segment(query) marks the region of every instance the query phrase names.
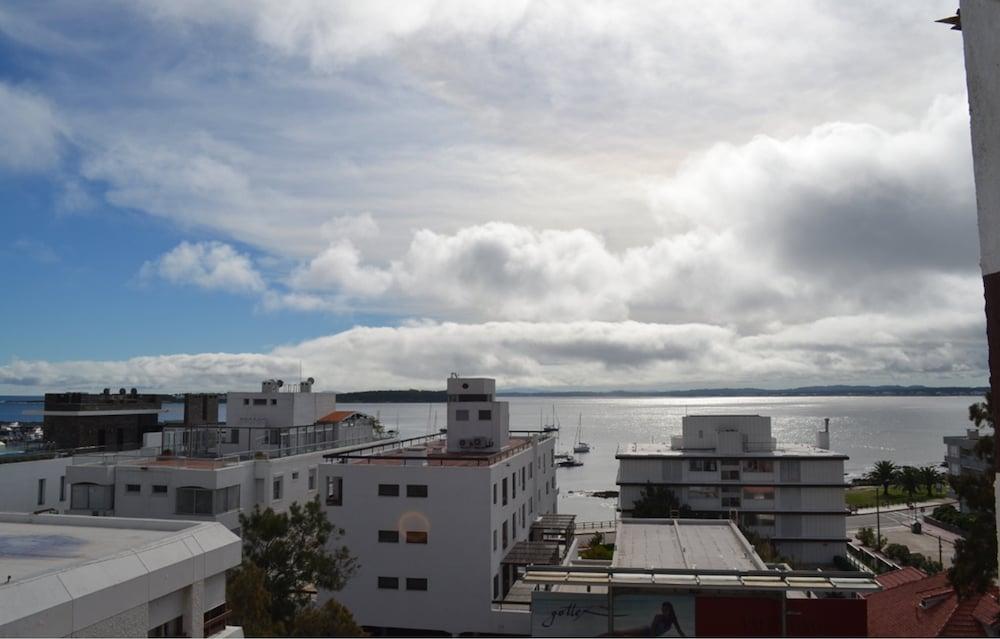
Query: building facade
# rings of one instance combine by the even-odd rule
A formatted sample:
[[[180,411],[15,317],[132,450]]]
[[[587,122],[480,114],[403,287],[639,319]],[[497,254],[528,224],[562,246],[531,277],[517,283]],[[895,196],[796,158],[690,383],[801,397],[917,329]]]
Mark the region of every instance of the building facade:
[[[956,478],[964,473],[985,474],[989,472],[989,465],[987,461],[979,457],[976,453],[977,446],[980,442],[980,434],[978,429],[967,429],[965,436],[947,436],[943,438],[946,449],[944,460],[949,477]],[[948,481],[949,497],[958,498]],[[962,511],[966,510],[966,505],[960,500],[959,506]]]
[[[43,428],[44,439],[57,449],[96,448],[112,451],[134,450],[142,447],[144,434],[160,431],[159,416],[161,409],[161,398],[156,394],[139,394],[135,388],[128,392],[123,388],[113,395],[108,388],[99,394],[77,393],[52,393],[44,395]]]
[[[360,567],[341,592],[320,594],[322,599],[332,596],[349,608],[359,624],[371,627],[422,632],[527,634],[530,628],[529,615],[496,609],[492,602],[502,599],[517,576],[504,560],[516,544],[528,541],[533,520],[558,510],[553,434],[537,432],[510,432],[506,402],[495,401],[495,383],[493,379],[452,377],[448,382],[447,436],[432,435],[330,456],[319,472],[328,519],[346,534],[331,544],[344,545],[359,559]]]
[[[829,430],[817,434],[817,446],[779,445],[771,435],[771,417],[752,415],[699,415],[683,417],[682,436],[673,437],[670,444],[631,444],[621,448],[616,456],[619,462],[617,482],[620,488],[619,510],[628,517],[646,484],[667,487],[681,503],[700,516],[736,519],[743,526],[773,541],[779,553],[804,566],[831,564],[835,555],[845,555],[847,510],[845,504],[844,455],[829,451]]]
[[[243,637],[241,628],[226,625],[226,571],[241,564],[241,541],[218,524],[208,523],[0,513],[0,551],[7,582],[0,582],[0,637]]]

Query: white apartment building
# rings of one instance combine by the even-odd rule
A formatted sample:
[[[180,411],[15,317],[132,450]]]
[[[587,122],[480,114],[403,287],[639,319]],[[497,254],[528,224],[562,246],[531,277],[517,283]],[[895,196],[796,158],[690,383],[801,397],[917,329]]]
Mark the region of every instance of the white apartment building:
[[[504,562],[517,544],[527,544],[532,524],[539,516],[556,512],[557,492],[553,434],[538,432],[509,432],[507,403],[496,401],[494,379],[453,377],[448,380],[447,435],[420,437],[332,456],[319,470],[326,497],[323,501],[329,520],[346,534],[332,543],[346,546],[358,559],[361,567],[340,593],[321,593],[321,600],[332,596],[349,608],[360,625],[420,632],[529,634],[530,613],[496,609],[492,602],[502,599],[516,578],[516,567]]]
[[[817,446],[779,445],[771,435],[771,417],[753,415],[697,415],[683,417],[682,435],[671,438],[670,444],[630,444],[620,449],[616,456],[619,461],[617,483],[620,487],[619,510],[627,517],[646,483],[668,487],[682,504],[688,506],[698,515],[738,519],[741,524],[774,541],[779,553],[803,565],[824,565],[832,563],[834,556],[845,554],[847,512],[845,502],[844,462],[847,456],[829,450],[828,420],[826,430],[817,433]]]
[[[226,626],[226,571],[241,563],[241,540],[216,523],[0,513],[0,564],[6,577],[0,583],[0,637],[243,637],[242,628]]]
[[[47,453],[16,455],[5,455],[0,466],[0,512],[32,512],[51,509],[60,512],[69,506],[68,486],[66,482],[66,468],[74,462],[71,456],[54,452]]]
[[[164,428],[163,448],[78,456],[66,470],[69,495],[67,513],[167,519],[212,519],[239,533],[239,512],[252,510],[256,506],[283,511],[293,502],[304,503],[319,495],[318,468],[327,453],[370,443],[381,438],[373,417],[336,409],[334,393],[311,393],[311,381],[286,391],[274,380],[267,380],[259,393],[229,393],[227,422],[223,424]],[[303,425],[290,420],[311,420]]]

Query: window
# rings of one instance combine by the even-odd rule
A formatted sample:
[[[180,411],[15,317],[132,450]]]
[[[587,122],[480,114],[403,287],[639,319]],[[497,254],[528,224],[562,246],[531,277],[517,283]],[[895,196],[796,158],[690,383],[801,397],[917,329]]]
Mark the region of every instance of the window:
[[[511,533],[512,539],[516,539],[517,535],[517,514],[516,509],[511,518]]]
[[[216,489],[213,496],[213,510],[215,514],[237,510],[241,507],[240,500],[240,485],[234,485],[232,486]]]
[[[528,504],[528,510],[529,514],[533,514],[533,497],[529,497]]]
[[[297,480],[299,477],[299,472],[295,471],[297,472],[292,472],[292,480]]]
[[[38,481],[37,505],[44,505],[46,496],[46,479],[41,477]]]
[[[494,553],[497,549],[498,545],[498,538],[497,531],[495,528],[492,532],[492,546]]]
[[[378,484],[378,496],[399,496],[399,484]]]
[[[406,543],[411,544],[428,544],[428,533],[425,531],[406,531]]]
[[[181,487],[176,490],[176,514],[213,515],[213,490],[196,487]]]
[[[281,429],[268,429],[268,437],[267,444],[277,446],[281,444]]]
[[[503,506],[507,505],[508,501],[508,488],[507,479],[503,477],[502,482],[502,504]]]
[[[746,472],[771,473],[774,469],[772,460],[749,459],[743,461],[743,471]]]
[[[719,491],[717,486],[690,486],[688,489],[688,499],[714,499],[719,497]]]
[[[521,509],[521,514],[522,526],[526,519],[526,504],[522,502]]]
[[[523,492],[525,488],[526,469],[523,466],[520,471],[521,488]]]
[[[163,495],[167,494],[168,489],[167,485],[152,485],[152,493],[155,495],[159,494]]]
[[[60,502],[65,501],[66,497],[66,480],[65,476],[60,476],[59,500]]]
[[[428,485],[421,485],[407,484],[407,497],[415,497],[426,498],[428,495]]]
[[[426,591],[428,588],[428,583],[426,578],[406,578],[406,589],[416,591]]]
[[[133,493],[137,494],[141,492],[141,484],[126,484],[126,488],[125,493]]]
[[[109,486],[86,483],[79,483],[71,485],[71,509],[90,510],[107,510],[113,508],[114,500],[114,493],[113,486]]]
[[[456,421],[469,421],[469,409],[457,409],[455,413],[455,417]]]
[[[499,600],[499,575],[493,575],[493,596],[494,600]]]
[[[483,409],[478,411],[478,419],[481,421],[492,421],[492,411],[489,409]]]
[[[511,480],[512,493],[511,497],[512,499],[516,499],[517,491],[517,483],[516,472],[511,474]]]
[[[774,514],[770,513],[743,513],[743,521],[745,525],[759,527],[774,527],[776,518]]]
[[[266,398],[257,398],[253,399],[253,405],[258,406],[262,406],[267,404],[267,402]]]
[[[308,470],[308,490],[315,490],[316,484],[316,479],[317,469],[313,468]]]
[[[501,543],[504,550],[508,547],[508,522],[504,521],[501,528]]]
[[[342,477],[327,477],[326,479],[326,495],[325,500],[327,505],[336,506],[342,506]]]
[[[247,406],[250,405],[250,399],[248,398],[244,398],[243,401],[243,405]]]
[[[497,484],[494,482],[492,486],[492,499],[494,506],[497,502]]]
[[[391,589],[398,590],[399,586],[399,579],[396,577],[377,577],[378,589]]]
[[[740,491],[739,487],[733,486],[724,486],[721,490],[721,506],[725,508],[738,508],[741,506]]]
[[[689,462],[689,470],[693,472],[713,472],[717,470],[717,461],[713,459],[691,459]]]
[[[773,500],[774,498],[775,491],[774,487],[759,487],[745,486],[743,489],[743,499],[752,501],[769,500]]]
[[[530,462],[527,468],[528,468],[528,477],[529,479],[533,477],[533,465],[530,464]]]
[[[283,481],[283,477],[278,477],[273,480],[272,491],[272,500],[280,500],[282,497],[283,487],[282,485]]]
[[[229,444],[239,444],[240,439],[239,434],[240,436],[240,430],[235,428],[230,430],[230,439]]]
[[[398,530],[378,530],[378,543],[399,543],[399,534]]]
[[[277,399],[271,399],[270,402],[271,405],[277,405]]]

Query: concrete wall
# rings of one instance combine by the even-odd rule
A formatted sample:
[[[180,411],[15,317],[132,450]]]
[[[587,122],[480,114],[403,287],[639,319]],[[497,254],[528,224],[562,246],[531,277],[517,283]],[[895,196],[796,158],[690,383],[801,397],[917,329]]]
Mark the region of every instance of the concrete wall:
[[[769,443],[771,436],[771,418],[766,416],[748,415],[692,415],[682,417],[682,432],[685,449],[710,449],[715,448],[718,442],[718,430],[734,428],[741,432],[747,443]]]
[[[52,507],[60,512],[69,508],[70,493],[68,482],[64,492],[64,499],[60,500],[60,487],[62,478],[66,476],[66,468],[72,461],[71,456],[52,459],[4,463],[0,465],[0,511],[13,512],[31,512]],[[45,480],[44,497],[43,503],[39,504],[38,499],[40,478]]]
[[[336,409],[336,393],[323,392],[309,393],[275,392],[270,393],[262,392],[246,393],[227,393],[227,426],[234,427],[247,424],[256,424],[274,428],[307,425],[313,424],[320,418]],[[262,405],[254,405],[254,399],[263,399],[266,403]],[[244,399],[249,400],[249,404],[244,404]]]

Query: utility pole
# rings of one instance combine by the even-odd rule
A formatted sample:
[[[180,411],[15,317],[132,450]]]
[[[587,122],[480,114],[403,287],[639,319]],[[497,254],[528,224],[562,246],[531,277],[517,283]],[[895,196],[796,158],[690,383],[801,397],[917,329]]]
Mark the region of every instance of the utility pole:
[[[879,490],[879,486],[876,486],[876,519],[877,529],[875,543],[876,550],[880,550],[881,537],[880,530],[880,507]]]

